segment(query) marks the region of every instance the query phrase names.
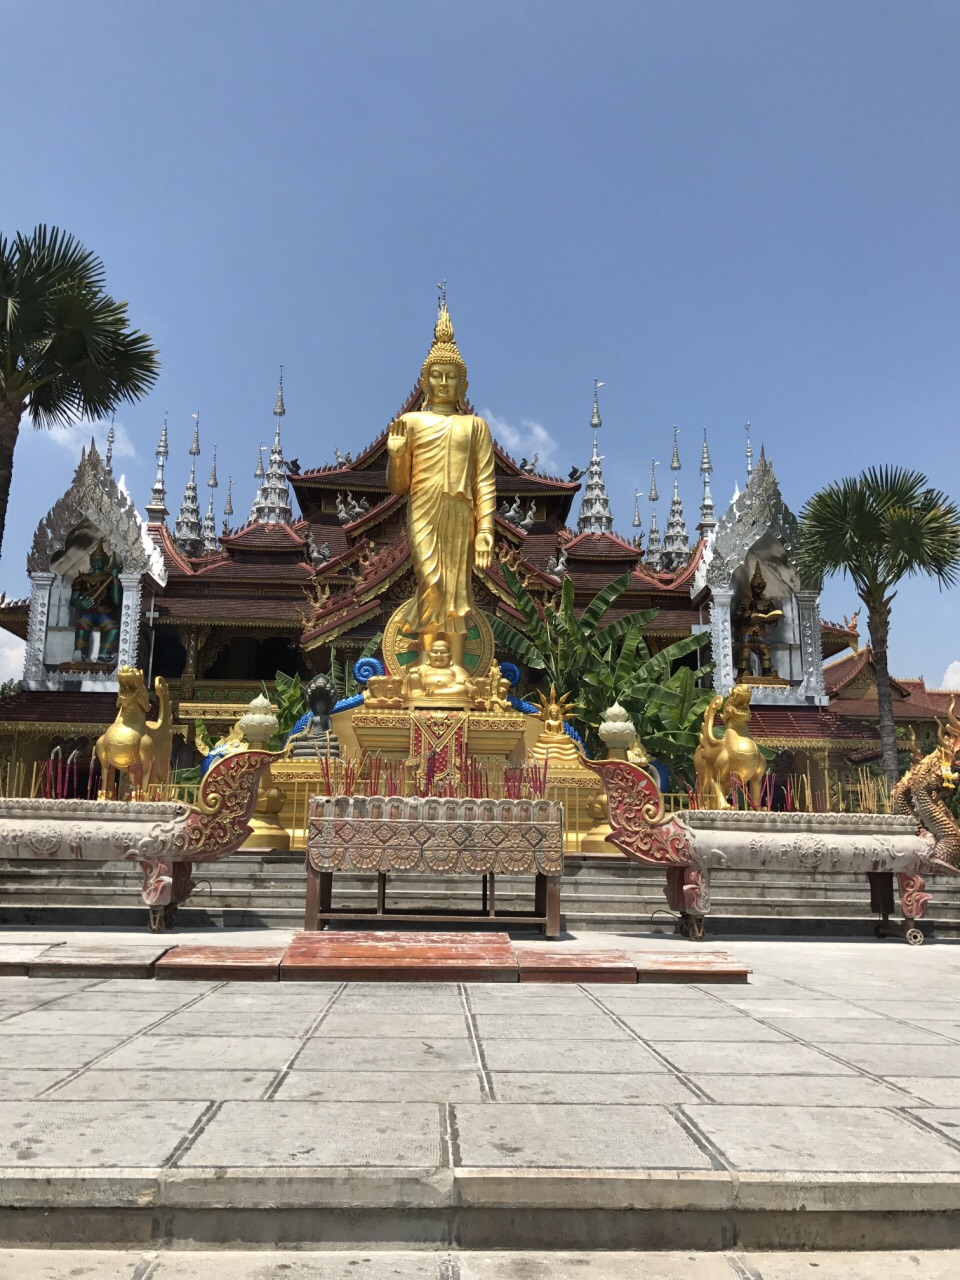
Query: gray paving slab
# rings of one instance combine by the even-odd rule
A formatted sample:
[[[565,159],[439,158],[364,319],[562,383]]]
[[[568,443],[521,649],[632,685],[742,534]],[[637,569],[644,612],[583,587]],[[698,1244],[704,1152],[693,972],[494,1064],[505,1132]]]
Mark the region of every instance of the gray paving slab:
[[[7,1069],[0,1072],[0,1099],[5,1100],[32,1099],[36,1097],[42,1092],[68,1075],[71,1069],[63,1067],[55,1069]]]
[[[93,984],[88,981],[86,985],[98,995],[109,994],[114,992],[126,995],[158,992],[165,993],[168,985],[164,982],[158,982],[154,979],[105,978],[98,980]],[[220,982],[200,980],[184,983],[184,989],[193,999],[222,986]]]
[[[306,1042],[296,1062],[297,1068],[302,1070],[375,1071],[388,1067],[399,1072],[426,1070],[452,1070],[473,1069],[475,1062],[474,1053],[470,1039],[411,1038],[406,1037],[350,1039],[314,1037]]]
[[[392,1252],[302,1254],[292,1251],[251,1254],[226,1251],[204,1255],[201,1262],[192,1254],[160,1255],[156,1268],[150,1272],[149,1280],[448,1280],[452,1273],[446,1254],[425,1252],[400,1254]]]
[[[538,985],[531,984],[532,995],[519,999],[500,1000],[486,996],[478,997],[474,989],[468,989],[468,1004],[471,1011],[477,1014],[495,1015],[532,1016],[588,1015],[596,1011],[596,1005],[584,994],[569,989],[565,999],[538,998],[536,992],[540,989]],[[523,988],[503,984],[506,990],[512,993]]]
[[[21,1168],[74,1167],[85,1168],[150,1167],[160,1165],[189,1130],[204,1109],[203,1103],[145,1102],[133,1109],[126,1101],[66,1101],[43,1100],[38,1102],[0,1102],[0,1164]]]
[[[75,1012],[103,1011],[118,1012],[126,1010],[141,1011],[170,1012],[195,1001],[201,993],[192,993],[191,984],[183,983],[142,984],[132,981],[127,984],[130,989],[126,991],[101,991],[95,988],[58,996],[44,1006],[49,1009]]]
[[[890,1172],[960,1172],[960,1146],[953,1147],[902,1116],[880,1108],[715,1105],[692,1102],[682,1109],[736,1168],[747,1171]]]
[[[480,1101],[482,1096],[479,1077],[475,1069],[464,1069],[457,1071],[319,1071],[294,1069],[286,1076],[276,1094],[277,1099],[384,1102],[417,1102]]]
[[[819,1252],[803,1253],[749,1253],[742,1255],[742,1262],[753,1270],[761,1280],[849,1280],[955,1280],[960,1274],[960,1251],[935,1251],[931,1250],[893,1253],[870,1252],[832,1253]]]
[[[383,1012],[379,1013],[355,1013],[335,1007],[326,1017],[316,1033],[324,1037],[350,1038],[397,1037],[456,1039],[468,1036],[469,1032],[463,1012],[436,1014]]]
[[[922,1016],[924,1020],[953,1022],[958,1020],[958,1006],[956,1002],[940,1002],[924,997],[912,1001],[904,999],[894,999],[865,1002],[858,1002],[858,1007],[869,1012],[874,1012],[882,1016],[908,1021]],[[897,994],[902,994],[902,988],[898,983]]]
[[[379,1103],[375,1108],[364,1102],[273,1101],[269,1102],[226,1102],[178,1162],[181,1166],[290,1167],[436,1168],[441,1164],[440,1109],[434,1104],[406,1103]]]
[[[631,1029],[646,1040],[685,1041],[732,1041],[741,1043],[785,1041],[789,1038],[776,1029],[748,1017],[713,1017],[709,1018],[674,1016],[666,1017],[628,1014],[624,1013],[621,1017]]]
[[[895,1088],[863,1076],[792,1076],[738,1074],[734,1075],[694,1074],[684,1077],[718,1103],[749,1104],[757,1106],[791,1104],[803,1106],[902,1107],[911,1106],[911,1097]]]
[[[162,1069],[207,1070],[278,1069],[284,1065],[301,1043],[299,1039],[288,1037],[169,1036],[157,1035],[137,1039],[109,1054],[99,1065],[101,1069],[143,1069],[148,1065],[151,1070]]]
[[[210,1100],[258,1100],[276,1077],[275,1071],[229,1070],[168,1070],[150,1067],[138,1070],[100,1070],[96,1068],[83,1072],[56,1090],[51,1098],[81,1100]]]
[[[562,1063],[566,1070],[577,1072],[628,1073],[666,1071],[666,1067],[639,1042],[606,1040],[510,1040],[482,1039],[482,1045],[487,1066],[493,1071],[549,1072]]]
[[[476,1255],[467,1253],[455,1255],[460,1280],[744,1280],[743,1273],[734,1270],[728,1258],[718,1254],[662,1253],[575,1253],[537,1254],[505,1252],[501,1254]]]
[[[312,1010],[299,1011],[295,1010],[239,1010],[231,1012],[211,1012],[197,1006],[166,1017],[150,1034],[151,1039],[157,1036],[233,1036],[297,1038],[304,1036],[318,1014]]]
[[[855,1073],[852,1067],[836,1062],[817,1050],[794,1042],[738,1045],[733,1043],[658,1041],[654,1046],[676,1068],[686,1073],[722,1074],[741,1073],[753,1075],[850,1075]]]
[[[676,1076],[666,1073],[627,1074],[580,1072],[491,1072],[490,1077],[497,1102],[590,1103],[629,1103],[668,1104],[694,1100],[699,1096]]]
[[[923,1017],[905,1020],[908,1025],[936,1032],[939,1037],[946,1037],[953,1040],[960,1040],[960,1020],[954,1021],[931,1019]]]
[[[888,1076],[887,1079],[890,1084],[906,1090],[920,1100],[935,1106],[952,1107],[960,1107],[960,1078],[925,1076]]]
[[[536,1039],[586,1040],[590,1039],[629,1040],[631,1035],[611,1017],[596,1008],[580,1013],[481,1013],[476,1015],[477,1032],[484,1041],[491,1039]]]
[[[838,1001],[809,998],[805,999],[740,999],[735,996],[717,997],[724,1004],[759,1019],[786,1018],[827,1018],[876,1019],[883,1017],[883,1013]]]
[[[850,1043],[851,1037],[851,1019],[842,1018],[783,1018],[770,1021],[782,1030],[802,1040],[827,1045],[844,1042]],[[860,1039],[869,1043],[942,1045],[950,1043],[946,1038],[931,1031],[916,1028],[889,1018],[868,1019],[868,1024],[860,1027]]]
[[[960,1107],[956,1108],[943,1107],[938,1109],[920,1108],[911,1109],[912,1114],[918,1116],[946,1137],[950,1139],[960,1148]]]
[[[439,1013],[456,1014],[461,1008],[457,984],[443,984],[421,983],[413,984],[395,983],[364,983],[351,984],[338,999],[337,1005],[345,1011],[361,1013],[389,1009],[396,1013]]]
[[[694,998],[674,1001],[658,997],[650,998],[643,994],[647,988],[643,985],[636,989],[639,993],[623,999],[617,994],[604,995],[598,993],[595,998],[604,1007],[620,1016],[630,1015],[655,1017],[674,1016],[705,1018],[725,1018],[738,1015],[743,1011],[716,1000],[694,994]],[[613,987],[613,993],[621,989]],[[632,992],[634,988],[624,988]]]
[[[857,1043],[831,1043],[828,1051],[859,1068],[881,1076],[890,1076],[914,1074],[919,1071],[928,1076],[960,1077],[960,1049],[953,1044],[927,1045],[871,1043],[862,1040]]]
[[[19,1035],[7,1034],[0,1031],[0,1070],[8,1068],[77,1068],[116,1047],[122,1036],[78,1035],[59,1037],[52,1035]]]
[[[100,1010],[92,1017],[92,1011],[64,1010],[47,1006],[39,1009],[19,1013],[1,1023],[3,1035],[47,1035],[60,1036],[89,1035],[92,1029],[98,1034],[115,1036],[117,1040],[136,1034],[159,1019],[167,1016],[167,1010]]]
[[[84,1250],[0,1249],[0,1280],[134,1280],[143,1255],[140,1251],[127,1251],[115,1252]]]
[[[640,1168],[707,1169],[714,1167],[708,1155],[693,1140],[664,1106],[576,1104],[501,1104],[497,1105],[455,1104],[455,1164],[465,1167],[636,1169]]]

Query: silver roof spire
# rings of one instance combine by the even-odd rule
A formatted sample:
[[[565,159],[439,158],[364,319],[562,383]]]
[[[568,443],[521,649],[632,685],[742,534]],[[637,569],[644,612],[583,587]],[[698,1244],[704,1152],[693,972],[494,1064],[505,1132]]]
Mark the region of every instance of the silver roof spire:
[[[612,514],[602,472],[603,455],[599,455],[597,434],[602,425],[598,403],[598,391],[604,384],[596,379],[590,425],[593,431],[592,455],[588,467],[586,483],[578,520],[578,532],[601,533],[611,533],[613,524]]]

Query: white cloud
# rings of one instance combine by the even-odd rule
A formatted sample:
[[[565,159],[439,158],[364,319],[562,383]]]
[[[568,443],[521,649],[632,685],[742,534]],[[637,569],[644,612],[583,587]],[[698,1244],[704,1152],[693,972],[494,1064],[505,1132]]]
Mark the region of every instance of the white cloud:
[[[960,660],[954,660],[948,666],[942,679],[940,686],[943,689],[960,690]]]
[[[519,461],[524,457],[531,459],[538,453],[537,469],[555,475],[559,464],[556,454],[558,443],[543,425],[532,420],[522,419],[520,427],[515,427],[485,407],[480,413],[488,423],[497,442]]]
[[[6,632],[0,632],[0,683],[10,680],[20,680],[23,673],[25,650],[26,646],[24,641]]]
[[[67,452],[75,462],[79,462],[82,450],[88,446],[92,434],[101,455],[105,454],[110,423],[101,421],[93,422],[78,421],[75,425],[67,427],[54,427],[38,433],[41,438],[49,440],[59,448]],[[126,458],[135,458],[137,455],[135,446],[125,426],[119,422],[114,422],[115,439],[113,453],[114,460]]]

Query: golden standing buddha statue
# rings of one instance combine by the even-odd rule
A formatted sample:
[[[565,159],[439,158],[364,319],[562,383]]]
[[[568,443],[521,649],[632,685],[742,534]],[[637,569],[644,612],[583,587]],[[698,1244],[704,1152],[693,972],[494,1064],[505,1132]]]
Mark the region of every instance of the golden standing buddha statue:
[[[422,366],[420,382],[425,401],[421,410],[404,414],[391,424],[388,439],[387,486],[393,494],[408,494],[407,529],[417,586],[400,628],[407,635],[419,635],[419,668],[431,667],[430,656],[439,640],[447,643],[452,671],[443,681],[465,680],[464,658],[468,616],[473,609],[472,570],[489,566],[493,548],[493,523],[496,504],[493,443],[487,422],[466,410],[467,372],[455,342],[452,323],[445,302],[441,302],[432,346]]]

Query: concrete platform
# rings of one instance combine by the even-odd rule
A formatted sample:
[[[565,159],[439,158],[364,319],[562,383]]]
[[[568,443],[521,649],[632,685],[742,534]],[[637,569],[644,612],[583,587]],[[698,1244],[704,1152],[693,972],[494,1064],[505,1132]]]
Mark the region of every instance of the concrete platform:
[[[737,943],[737,961],[755,972],[750,984],[403,982],[173,982],[26,976],[0,978],[0,1244],[146,1250],[204,1247],[429,1250],[699,1250],[956,1248],[960,1243],[960,948],[950,944],[782,942]],[[644,939],[621,934],[616,947],[640,969],[652,951]],[[0,945],[36,946],[36,936],[1,934]],[[596,935],[570,939],[571,950],[599,951]],[[657,953],[685,952],[690,944],[657,941]]]

